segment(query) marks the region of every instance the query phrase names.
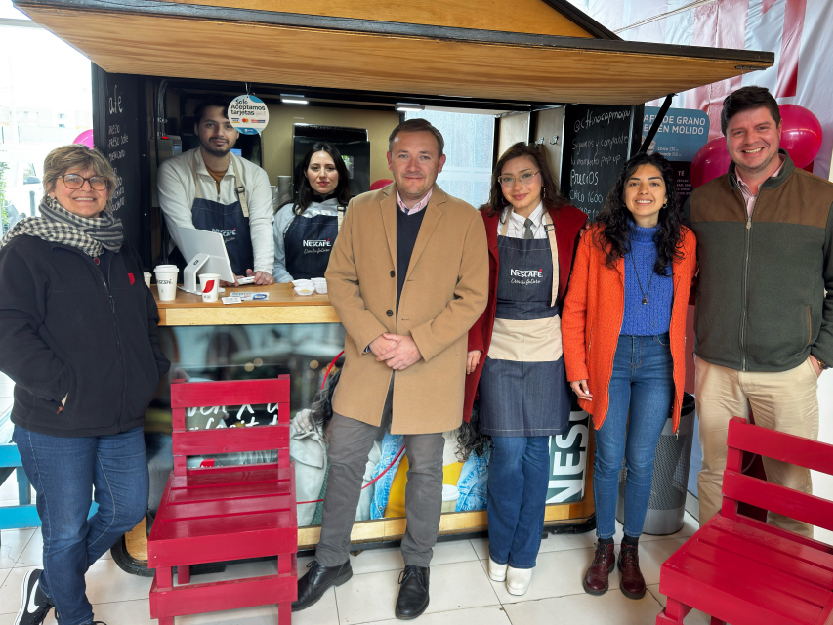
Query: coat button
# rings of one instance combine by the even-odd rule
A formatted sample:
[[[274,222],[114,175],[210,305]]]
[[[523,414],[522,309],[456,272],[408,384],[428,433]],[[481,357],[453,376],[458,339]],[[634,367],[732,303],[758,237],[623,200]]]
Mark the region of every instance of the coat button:
[[[390,274],[391,277],[395,277],[395,271],[391,271]]]
[[[386,313],[389,317],[393,316],[393,312],[392,310],[388,310]]]

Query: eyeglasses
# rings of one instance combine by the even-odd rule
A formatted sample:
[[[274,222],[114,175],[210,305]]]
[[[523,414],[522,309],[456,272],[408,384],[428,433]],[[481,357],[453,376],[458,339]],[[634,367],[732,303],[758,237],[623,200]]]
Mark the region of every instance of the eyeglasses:
[[[90,186],[93,190],[105,190],[109,187],[109,182],[106,178],[95,176],[88,179],[76,174],[66,174],[58,177],[62,178],[65,186],[70,189],[78,189],[82,188],[85,182],[89,182]]]
[[[529,186],[532,182],[534,178],[540,171],[533,173],[524,173],[517,177],[507,175],[498,177],[498,181],[501,186],[505,188],[513,187],[516,180],[519,180],[523,186]]]

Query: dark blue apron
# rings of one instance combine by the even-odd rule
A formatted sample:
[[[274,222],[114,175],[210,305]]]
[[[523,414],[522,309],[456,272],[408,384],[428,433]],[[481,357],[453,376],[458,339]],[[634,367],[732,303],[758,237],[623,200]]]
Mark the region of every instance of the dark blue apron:
[[[247,269],[253,269],[254,265],[253,250],[248,217],[248,210],[243,182],[233,157],[231,161],[236,184],[237,200],[229,205],[201,197],[197,180],[195,164],[192,162],[195,186],[195,198],[191,206],[192,223],[196,229],[219,232],[223,235],[233,274],[245,277]]]
[[[558,360],[525,362],[517,360],[491,357],[487,355],[483,366],[480,384],[481,431],[492,436],[550,436],[562,434],[568,424],[570,400],[564,367],[563,354]],[[555,301],[554,272],[559,269],[555,261],[557,254],[550,243],[555,239],[551,224],[547,224],[548,239],[523,239],[498,235],[499,264],[496,311],[496,319],[523,321],[554,318],[560,314],[560,305]],[[491,340],[495,343],[495,332],[502,331],[496,327]]]
[[[323,277],[328,265],[331,251],[339,231],[343,213],[343,208],[338,206],[339,216],[318,215],[311,217],[296,216],[284,234],[285,264],[287,272],[296,279],[309,279],[315,277]]]

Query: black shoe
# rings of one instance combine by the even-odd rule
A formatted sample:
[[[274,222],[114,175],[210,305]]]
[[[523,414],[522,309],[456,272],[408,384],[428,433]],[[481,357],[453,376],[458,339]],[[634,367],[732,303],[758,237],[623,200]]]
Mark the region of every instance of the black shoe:
[[[330,587],[342,585],[352,577],[353,573],[349,559],[345,564],[338,566],[325,567],[314,561],[308,565],[310,569],[308,573],[298,581],[298,599],[292,603],[292,611],[298,611],[309,607],[316,603]]]
[[[21,603],[19,612],[13,625],[41,625],[44,621],[49,611],[53,606],[51,601],[42,590],[39,581],[43,569],[32,569],[26,573],[23,581],[21,591]]]
[[[417,618],[426,610],[429,604],[429,581],[430,571],[429,567],[423,567],[412,565],[406,565],[399,578],[400,587],[397,599],[395,614],[398,619],[406,620]]]

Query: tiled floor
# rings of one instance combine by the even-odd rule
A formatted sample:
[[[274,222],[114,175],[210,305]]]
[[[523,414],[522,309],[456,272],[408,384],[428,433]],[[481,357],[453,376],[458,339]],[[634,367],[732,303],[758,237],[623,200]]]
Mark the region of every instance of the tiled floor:
[[[431,569],[431,604],[418,622],[422,625],[549,625],[561,623],[573,625],[651,625],[665,600],[658,591],[660,565],[696,530],[697,524],[688,513],[683,531],[668,537],[643,536],[640,549],[642,567],[650,592],[640,601],[627,600],[618,589],[618,571],[613,572],[610,591],[601,598],[584,594],[580,580],[593,555],[594,532],[578,535],[551,535],[543,541],[530,590],[522,597],[508,595],[503,584],[489,581],[485,569],[489,543],[484,539],[445,541],[437,546]],[[329,592],[313,608],[293,614],[293,625],[392,625],[397,623],[393,613],[402,561],[397,549],[368,550],[352,558],[355,575],[350,582]],[[88,597],[95,606],[95,616],[109,625],[155,625],[149,617],[147,595],[151,580],[126,574],[108,556],[95,564],[87,575]],[[3,530],[0,551],[0,625],[12,625],[19,606],[20,586],[25,570],[40,563],[41,538],[39,529]],[[274,625],[276,612],[273,608],[255,608],[177,618],[177,625]],[[275,572],[273,562],[229,566],[226,573],[196,576],[192,579],[199,582]],[[690,625],[709,624],[709,619],[701,613],[692,612],[685,622]],[[311,558],[299,559],[299,571],[304,571]],[[57,625],[52,611],[45,625]],[[0,501],[5,495],[6,485],[0,489]],[[621,540],[621,528],[615,540]]]

